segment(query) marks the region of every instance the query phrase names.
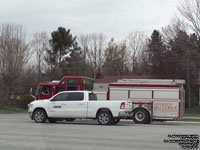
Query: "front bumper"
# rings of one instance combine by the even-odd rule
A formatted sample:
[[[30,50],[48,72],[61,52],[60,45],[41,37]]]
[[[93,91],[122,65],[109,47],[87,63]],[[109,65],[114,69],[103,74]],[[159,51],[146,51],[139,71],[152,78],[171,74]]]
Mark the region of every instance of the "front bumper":
[[[31,111],[28,112],[30,118],[33,119],[32,116],[33,112]]]

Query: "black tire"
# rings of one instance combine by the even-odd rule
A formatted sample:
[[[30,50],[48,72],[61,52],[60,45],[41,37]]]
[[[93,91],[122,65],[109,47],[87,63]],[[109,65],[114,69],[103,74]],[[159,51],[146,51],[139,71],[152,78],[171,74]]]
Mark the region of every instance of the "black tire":
[[[47,117],[47,116],[46,112],[42,109],[37,109],[34,111],[33,118],[36,123],[44,123],[46,121]]]
[[[74,118],[67,118],[64,120],[69,121],[74,121],[76,119]]]
[[[104,125],[110,125],[113,119],[111,113],[108,111],[102,111],[98,113],[97,118],[99,124]]]
[[[132,117],[134,122],[138,124],[146,124],[150,122],[150,117],[147,111],[141,108],[138,109],[137,109],[133,112],[133,116]]]
[[[120,122],[120,119],[118,118],[113,118],[111,124],[115,125]]]
[[[54,123],[58,121],[57,120],[56,118],[48,118],[48,120],[50,123]]]

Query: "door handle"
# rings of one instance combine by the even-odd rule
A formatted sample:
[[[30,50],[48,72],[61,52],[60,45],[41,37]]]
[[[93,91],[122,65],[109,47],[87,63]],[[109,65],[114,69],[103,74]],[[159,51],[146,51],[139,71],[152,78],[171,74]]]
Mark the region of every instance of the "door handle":
[[[60,105],[67,105],[63,103],[63,104]]]
[[[61,106],[56,106],[58,105],[54,106],[52,107],[54,108],[61,108]]]
[[[84,104],[80,103],[77,105],[84,106],[82,105]]]

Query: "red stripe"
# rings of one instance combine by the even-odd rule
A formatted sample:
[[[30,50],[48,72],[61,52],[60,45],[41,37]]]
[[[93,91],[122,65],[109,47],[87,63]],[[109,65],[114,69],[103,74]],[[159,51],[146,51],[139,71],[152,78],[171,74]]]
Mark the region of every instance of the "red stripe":
[[[154,97],[154,91],[152,89],[152,100]]]
[[[132,104],[142,104],[140,105],[146,104],[150,104],[151,106],[152,102],[150,103],[151,102],[144,103],[146,102],[132,102]]]
[[[180,114],[181,116],[180,112],[181,106],[181,102],[179,100],[179,112],[178,119],[179,121],[181,117]]]
[[[157,98],[153,100],[161,101],[165,100],[170,101],[178,101],[180,99],[169,99],[161,98]]]
[[[153,84],[155,85],[151,84],[141,84],[143,85],[135,84],[120,84],[112,83],[110,84],[109,85],[109,86],[113,86],[126,87],[178,87],[178,85],[157,85]]]
[[[178,101],[178,99],[166,99],[163,98],[159,99],[153,99],[153,101]],[[148,98],[131,98],[131,100],[146,100],[144,101],[148,100],[152,101],[152,99]]]

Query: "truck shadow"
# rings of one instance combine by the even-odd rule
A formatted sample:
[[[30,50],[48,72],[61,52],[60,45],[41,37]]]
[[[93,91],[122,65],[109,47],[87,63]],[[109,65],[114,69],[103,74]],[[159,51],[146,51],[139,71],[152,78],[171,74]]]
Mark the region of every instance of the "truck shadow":
[[[187,124],[179,122],[163,122],[165,121],[161,122],[153,122],[150,124],[137,124],[135,123],[131,120],[125,120],[121,121],[117,124],[113,125],[101,125],[96,121],[98,120],[83,120],[79,119],[81,120],[69,121],[58,121],[55,123],[53,123],[47,122],[43,124],[50,125],[66,124],[67,126],[67,124],[74,125],[88,125],[95,126],[93,125],[98,126],[112,126],[110,127],[119,126],[156,126],[160,125],[165,126],[183,126],[187,125]],[[188,124],[191,125],[193,124]]]
[[[117,124],[112,125],[114,124],[108,125],[101,125],[96,121],[98,120],[76,120],[72,122],[68,121],[58,121],[55,123],[53,123],[47,122],[43,124],[49,125],[53,125],[64,124],[68,125],[66,124],[75,125],[88,125],[95,126],[93,125],[98,126],[131,126],[135,124],[131,123],[125,123],[121,122]]]

